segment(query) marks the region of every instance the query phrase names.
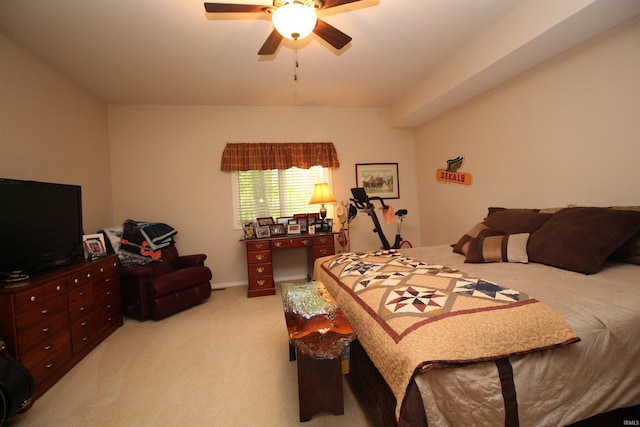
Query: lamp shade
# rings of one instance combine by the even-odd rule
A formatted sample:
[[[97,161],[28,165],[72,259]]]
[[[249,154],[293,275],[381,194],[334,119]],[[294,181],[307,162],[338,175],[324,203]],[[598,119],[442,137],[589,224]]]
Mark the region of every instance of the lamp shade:
[[[272,21],[277,31],[284,37],[293,40],[297,40],[305,38],[312,32],[316,25],[317,17],[314,8],[294,1],[292,1],[276,9],[273,14]]]
[[[326,182],[319,184],[315,184],[313,193],[309,204],[321,204],[333,202],[336,202],[331,190]]]

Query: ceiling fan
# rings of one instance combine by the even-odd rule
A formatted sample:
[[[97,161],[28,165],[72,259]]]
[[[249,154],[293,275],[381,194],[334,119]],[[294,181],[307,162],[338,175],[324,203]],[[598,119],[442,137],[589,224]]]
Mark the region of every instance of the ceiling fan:
[[[284,37],[293,40],[302,39],[312,32],[316,34],[339,51],[353,39],[338,29],[316,17],[316,10],[321,10],[356,2],[362,0],[273,0],[273,6],[241,4],[213,3],[204,3],[206,13],[266,13],[273,14],[272,21],[275,27],[259,51],[257,55],[274,55]]]

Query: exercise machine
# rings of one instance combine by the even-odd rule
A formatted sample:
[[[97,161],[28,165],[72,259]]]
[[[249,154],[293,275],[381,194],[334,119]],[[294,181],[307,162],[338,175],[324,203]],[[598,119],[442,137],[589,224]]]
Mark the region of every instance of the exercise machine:
[[[397,218],[397,229],[394,244],[390,244],[385,235],[377,216],[375,207],[372,202],[376,201],[380,202],[382,209],[386,210],[391,208],[387,206],[382,198],[377,196],[369,197],[363,187],[351,188],[353,198],[349,199],[353,203],[351,207],[355,206],[354,210],[350,209],[349,221],[354,218],[356,214],[351,215],[352,212],[357,212],[356,209],[367,213],[371,218],[375,227],[373,231],[377,233],[385,250],[392,249],[398,249],[404,246],[412,247],[411,243],[403,239],[401,235],[401,228],[404,217],[409,213],[406,209],[400,209],[394,213]]]

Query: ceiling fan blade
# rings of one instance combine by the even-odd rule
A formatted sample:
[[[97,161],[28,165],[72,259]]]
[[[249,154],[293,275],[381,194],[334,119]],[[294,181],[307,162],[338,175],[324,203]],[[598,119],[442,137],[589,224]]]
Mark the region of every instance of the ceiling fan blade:
[[[283,37],[275,28],[265,42],[259,51],[257,55],[273,55],[277,50],[283,38]]]
[[[362,0],[323,0],[321,9],[326,9],[346,4],[351,3],[353,3]]]
[[[265,12],[265,6],[261,5],[230,4],[220,3],[204,3],[205,8],[206,12],[211,13],[256,13]]]
[[[340,50],[352,40],[352,38],[329,24],[319,19],[318,18],[316,26],[313,31],[316,34],[337,49]]]

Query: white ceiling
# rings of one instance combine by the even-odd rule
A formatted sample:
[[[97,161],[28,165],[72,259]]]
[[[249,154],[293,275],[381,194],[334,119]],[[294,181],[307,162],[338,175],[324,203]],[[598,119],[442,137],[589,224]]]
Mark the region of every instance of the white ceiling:
[[[0,32],[109,104],[127,104],[297,106],[389,106],[392,125],[414,126],[574,45],[640,13],[640,0],[364,0],[318,12],[320,18],[353,37],[353,41],[339,52],[315,35],[298,42],[298,81],[294,80],[294,42],[285,41],[274,56],[260,57],[256,54],[272,30],[269,14],[206,14],[201,0],[0,0]],[[224,0],[228,3],[271,4],[269,0]]]

